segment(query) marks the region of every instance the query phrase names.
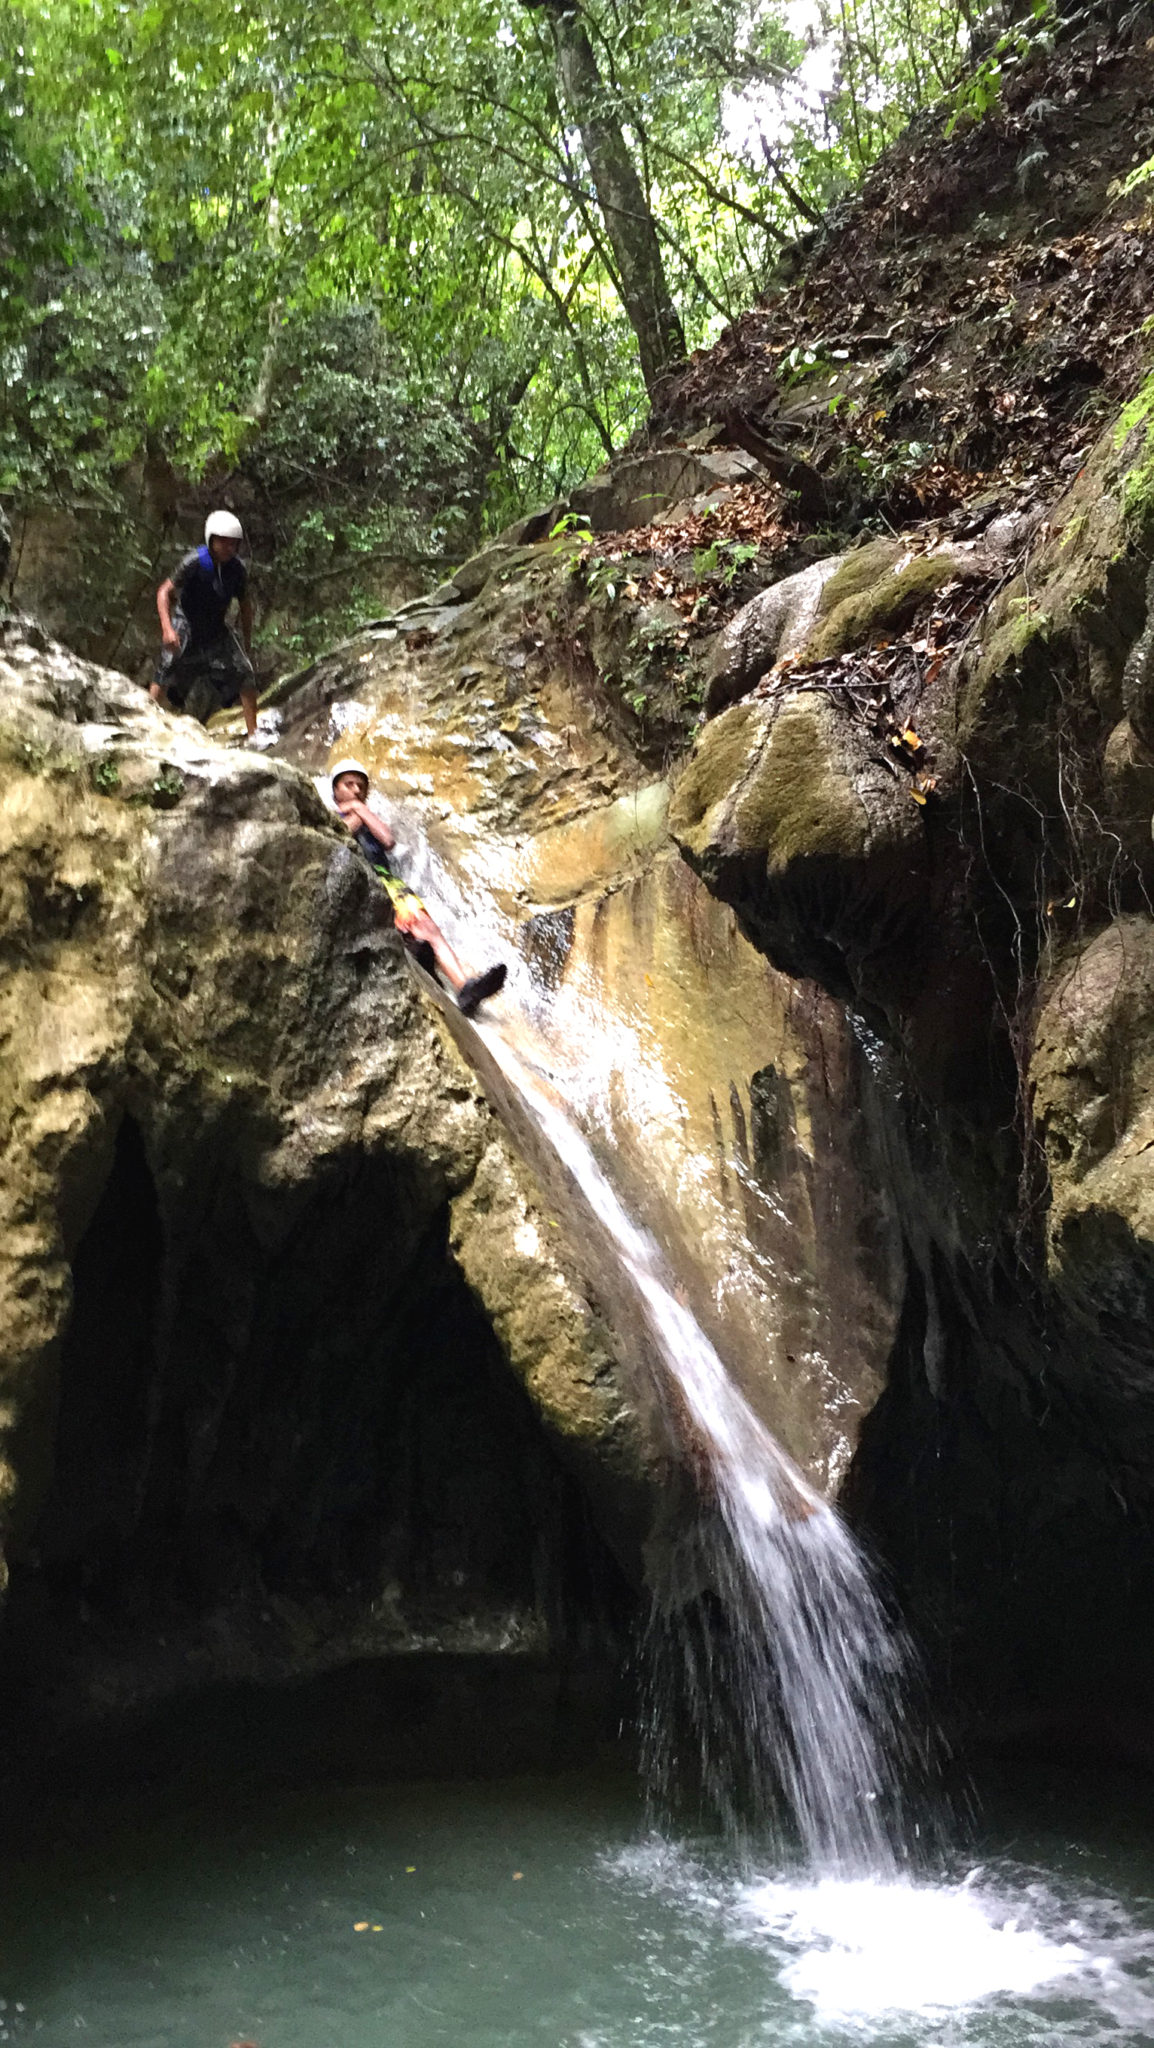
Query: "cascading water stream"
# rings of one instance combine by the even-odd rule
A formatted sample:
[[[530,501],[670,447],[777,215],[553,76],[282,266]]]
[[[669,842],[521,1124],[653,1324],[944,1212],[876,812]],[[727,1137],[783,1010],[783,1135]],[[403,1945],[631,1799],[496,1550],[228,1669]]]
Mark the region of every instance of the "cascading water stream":
[[[486,1034],[489,1047],[597,1220],[640,1304],[656,1349],[705,1453],[717,1514],[696,1531],[696,1568],[723,1604],[728,1651],[719,1661],[717,1643],[702,1641],[687,1622],[675,1571],[658,1625],[679,1638],[705,1775],[717,1804],[732,1811],[734,1778],[756,1805],[776,1778],[810,1864],[827,1870],[893,1872],[901,1850],[894,1828],[902,1794],[904,1646],[888,1620],[860,1550],[836,1513],[812,1490],[737,1390],[712,1343],[666,1281],[657,1246],[629,1217],[583,1136],[535,1079],[504,1033],[498,1027]],[[719,1703],[715,1689],[721,1678],[736,1694]]]
[[[503,1011],[484,1021],[483,1045],[595,1227],[599,1248],[631,1295],[666,1387],[657,1389],[691,1436],[710,1501],[675,1549],[655,1602],[653,1637],[664,1674],[657,1689],[677,1694],[698,1750],[705,1790],[730,1822],[770,1823],[783,1800],[811,1868],[837,1873],[891,1875],[907,1857],[901,1808],[909,1758],[904,1713],[907,1648],[887,1615],[864,1558],[845,1524],[808,1483],[749,1406],[700,1324],[679,1298],[654,1239],[633,1221],[555,1086],[541,1072],[548,1062],[548,1001],[522,968],[512,974]],[[509,936],[418,838],[403,868],[477,951],[508,951]],[[655,1772],[664,1775],[661,1732],[651,1744]]]

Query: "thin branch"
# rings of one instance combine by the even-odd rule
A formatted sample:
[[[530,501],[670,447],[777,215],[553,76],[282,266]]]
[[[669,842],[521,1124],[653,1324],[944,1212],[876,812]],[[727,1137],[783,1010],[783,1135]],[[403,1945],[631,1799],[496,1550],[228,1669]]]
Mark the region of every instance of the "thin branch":
[[[776,180],[781,186],[794,209],[814,226],[821,227],[824,223],[823,215],[807,201],[782,167],[780,157],[771,147],[763,132],[759,129],[758,134],[762,152],[768,167]]]
[[[783,244],[791,239],[767,216],[750,207],[715,182],[701,167],[682,155],[665,142],[659,141],[654,145],[658,156],[670,160],[692,176],[707,196]]]
[[[797,494],[803,518],[820,519],[829,514],[829,498],[825,480],[814,466],[765,437],[739,412],[730,412],[724,419],[725,430],[736,444],[754,456],[775,479]]]

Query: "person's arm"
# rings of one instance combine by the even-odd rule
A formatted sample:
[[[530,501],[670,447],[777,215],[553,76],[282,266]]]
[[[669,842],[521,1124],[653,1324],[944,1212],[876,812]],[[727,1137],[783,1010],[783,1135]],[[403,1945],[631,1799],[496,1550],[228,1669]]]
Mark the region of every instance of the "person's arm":
[[[177,594],[175,581],[170,576],[158,588],[156,602],[161,625],[162,640],[164,647],[178,653],[180,649],[180,640],[172,621],[171,611],[173,600]]]
[[[395,844],[394,836],[387,824],[371,810],[367,804],[356,800],[341,808],[340,814],[351,831],[359,825],[366,826],[373,835],[386,850],[391,850]]]
[[[247,586],[247,571],[244,577],[238,601],[238,616],[245,653],[251,666],[252,660],[253,607]],[[248,738],[253,739],[257,733],[257,689],[255,677],[250,684],[240,690],[240,704]]]

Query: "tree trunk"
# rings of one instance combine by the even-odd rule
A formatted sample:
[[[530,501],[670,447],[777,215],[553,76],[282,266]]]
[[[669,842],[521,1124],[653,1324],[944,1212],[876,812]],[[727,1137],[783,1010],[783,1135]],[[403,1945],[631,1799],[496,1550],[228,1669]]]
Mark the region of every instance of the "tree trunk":
[[[656,399],[664,378],[686,358],[684,333],[668,287],[654,219],[575,0],[523,0],[527,6],[544,6],[550,17],[562,103],[577,124],[616,266],[623,305],[637,340],[642,373],[651,400]]]

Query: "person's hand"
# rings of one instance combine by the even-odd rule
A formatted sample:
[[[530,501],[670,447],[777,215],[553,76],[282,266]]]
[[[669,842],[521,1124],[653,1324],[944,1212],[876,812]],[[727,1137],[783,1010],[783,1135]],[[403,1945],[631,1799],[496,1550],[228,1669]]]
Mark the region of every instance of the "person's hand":
[[[394,835],[381,818],[371,811],[367,803],[356,799],[342,808],[341,814],[347,822],[350,820],[367,827],[386,849],[391,849],[395,845]]]
[[[165,649],[176,653],[180,653],[180,636],[174,627],[168,626],[162,630],[162,642]]]

